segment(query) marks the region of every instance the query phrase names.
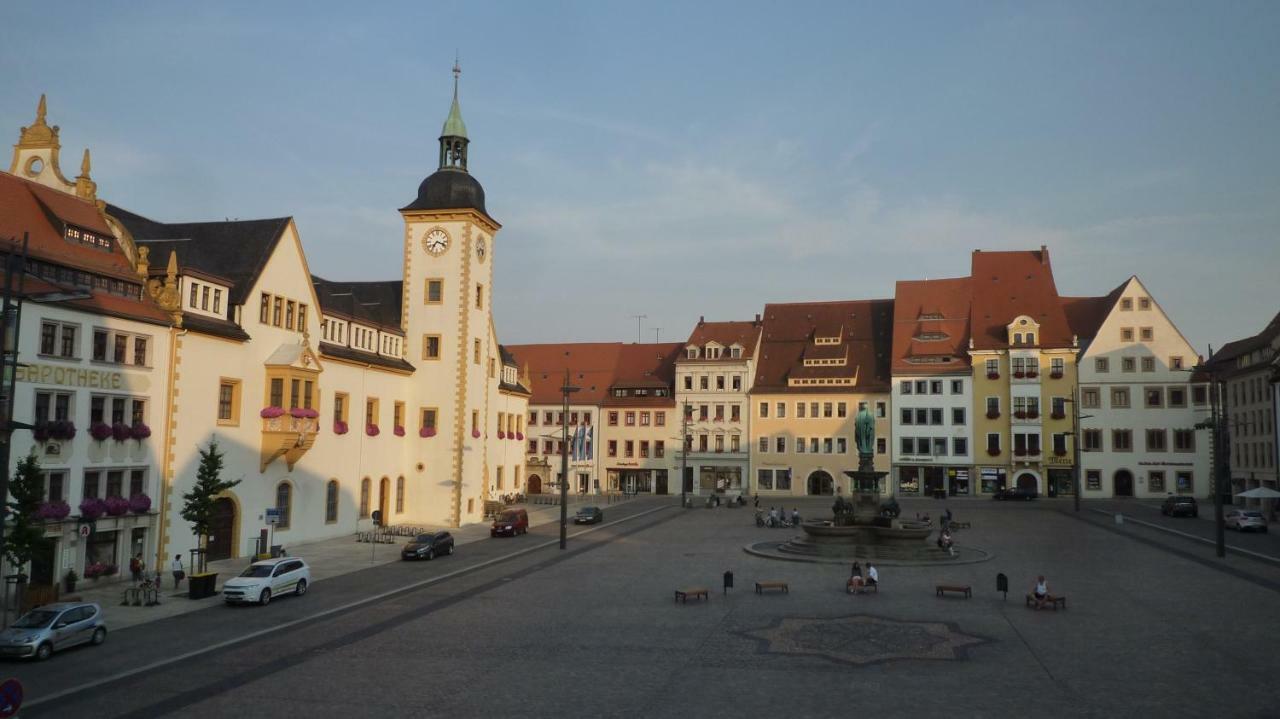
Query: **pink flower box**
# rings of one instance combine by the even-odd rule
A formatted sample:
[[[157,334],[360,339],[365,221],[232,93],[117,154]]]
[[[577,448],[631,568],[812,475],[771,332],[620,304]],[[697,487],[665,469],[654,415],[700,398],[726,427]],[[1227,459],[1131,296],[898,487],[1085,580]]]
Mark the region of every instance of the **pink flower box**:
[[[260,410],[260,418],[269,419],[277,418],[284,415],[285,411],[283,408],[274,406],[269,406]]]
[[[349,431],[349,427],[348,423],[337,419],[334,423],[333,428],[334,433],[338,435],[344,435]]]
[[[367,436],[374,437],[378,436],[380,432],[378,425],[374,424],[366,424],[366,432]]]
[[[436,436],[436,429],[433,427],[427,427],[425,426],[420,428],[419,433],[420,437],[425,438],[430,438]]]
[[[401,437],[405,436],[405,428],[402,426],[396,426],[392,429],[395,436]]]
[[[317,410],[309,408],[291,408],[288,412],[290,416],[297,419],[312,418],[316,418],[320,415]]]

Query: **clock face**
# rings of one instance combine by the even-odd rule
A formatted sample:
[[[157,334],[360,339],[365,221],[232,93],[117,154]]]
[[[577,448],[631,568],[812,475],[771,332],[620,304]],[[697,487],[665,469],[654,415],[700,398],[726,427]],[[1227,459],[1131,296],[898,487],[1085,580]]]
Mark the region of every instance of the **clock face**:
[[[485,240],[483,236],[477,238],[476,249],[476,254],[479,261],[483,262],[486,256],[487,248]]]
[[[424,249],[433,255],[440,255],[448,248],[449,242],[449,237],[445,231],[439,228],[435,228],[430,231],[424,236],[423,241]]]

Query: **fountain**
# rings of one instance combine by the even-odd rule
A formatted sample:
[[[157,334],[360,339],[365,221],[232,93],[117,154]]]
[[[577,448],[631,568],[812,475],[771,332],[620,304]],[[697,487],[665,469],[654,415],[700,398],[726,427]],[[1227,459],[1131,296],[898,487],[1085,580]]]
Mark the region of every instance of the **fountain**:
[[[927,541],[933,530],[927,523],[883,516],[881,509],[880,481],[888,473],[874,470],[875,419],[865,406],[859,410],[855,422],[855,437],[859,455],[859,469],[845,472],[851,481],[851,500],[837,495],[833,508],[833,517],[828,520],[807,520],[800,524],[805,536],[794,538],[777,546],[778,553],[825,558],[921,561],[941,561],[952,559],[951,555]]]

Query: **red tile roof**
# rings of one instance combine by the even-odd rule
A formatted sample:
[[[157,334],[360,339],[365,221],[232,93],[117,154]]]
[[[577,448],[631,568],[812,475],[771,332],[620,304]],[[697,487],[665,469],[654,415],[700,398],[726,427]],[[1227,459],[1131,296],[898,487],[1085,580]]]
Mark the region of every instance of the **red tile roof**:
[[[970,364],[967,352],[970,335],[971,292],[972,284],[969,277],[932,280],[897,282],[895,290],[892,370],[894,374],[928,375],[970,370]]]
[[[1005,349],[1009,348],[1007,325],[1020,315],[1027,315],[1040,325],[1038,343],[1040,347],[1072,347],[1073,335],[1055,286],[1047,249],[1043,247],[1037,251],[1015,251],[1003,252],[975,251],[972,255],[972,279],[971,330],[974,350]]]
[[[700,320],[693,330],[685,344],[703,347],[709,342],[713,341],[727,348],[736,343],[743,346],[743,358],[752,356],[760,336],[761,323],[754,321],[723,321],[709,322]],[[682,356],[679,361],[705,361],[705,357],[700,354],[699,359],[691,360]]]
[[[1078,337],[1082,346],[1095,337],[1100,327],[1117,303],[1129,281],[1127,280],[1106,295],[1094,297],[1061,297],[1062,305],[1072,332]]]
[[[589,405],[621,404],[673,406],[674,362],[685,345],[681,343],[642,344],[605,343],[554,343],[556,344],[504,345],[522,371],[528,366],[532,388],[531,404],[558,404],[564,400],[560,388],[564,381],[565,370],[569,369],[569,382],[581,389],[570,396],[570,404]],[[615,387],[655,389],[667,388],[667,397],[639,397],[613,398],[609,391]]]
[[[765,307],[760,353],[753,392],[883,392],[889,390],[893,316],[893,300],[860,300],[852,301],[770,304]],[[814,335],[840,328],[841,346],[848,348],[847,365],[806,367],[803,360],[807,349],[819,347],[813,342]],[[857,385],[789,386],[788,379],[792,377],[851,377],[857,375]]]

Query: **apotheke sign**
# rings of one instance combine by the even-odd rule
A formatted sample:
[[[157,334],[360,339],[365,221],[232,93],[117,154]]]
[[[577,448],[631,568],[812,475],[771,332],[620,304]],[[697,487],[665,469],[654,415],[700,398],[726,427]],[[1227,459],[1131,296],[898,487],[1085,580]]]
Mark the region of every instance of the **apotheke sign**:
[[[49,385],[117,390],[128,389],[133,391],[146,390],[149,386],[149,379],[141,374],[128,376],[118,371],[65,367],[43,364],[30,364],[16,368],[15,376],[17,381]]]

